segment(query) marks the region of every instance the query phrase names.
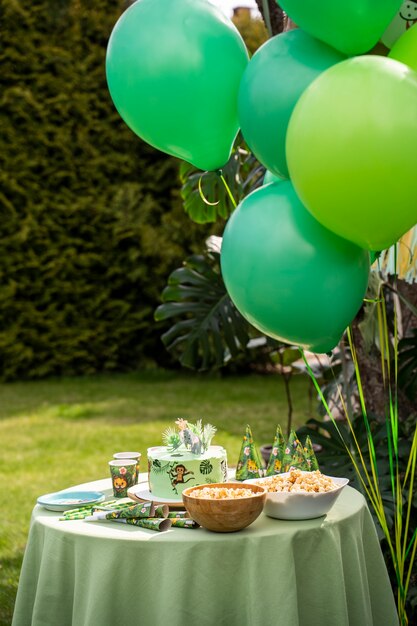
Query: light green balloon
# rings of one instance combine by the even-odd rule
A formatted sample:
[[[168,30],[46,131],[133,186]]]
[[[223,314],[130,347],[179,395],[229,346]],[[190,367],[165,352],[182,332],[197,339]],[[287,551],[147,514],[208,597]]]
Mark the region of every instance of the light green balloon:
[[[239,84],[248,60],[248,54],[243,40],[231,21],[226,18],[220,10],[205,0],[137,0],[121,17],[114,28],[109,41],[106,62],[107,80],[111,96],[120,115],[132,130],[145,141],[158,149],[187,161],[203,170],[217,170],[227,162],[239,127],[237,115],[237,97]]]
[[[415,24],[398,39],[392,48],[388,56],[394,59],[404,63],[417,72],[417,24]]]
[[[371,250],[383,250],[394,243],[417,222],[417,74],[401,63],[384,57],[365,56],[349,59],[327,70],[306,90],[296,106],[290,122],[287,137],[287,156],[291,178],[301,200],[315,218],[332,231],[364,248]]]
[[[300,28],[344,53],[351,55],[365,53],[374,47],[392,20],[402,4],[402,0],[279,0],[279,5]]]
[[[221,255],[222,274],[230,297],[243,316],[260,331],[276,339],[320,353],[330,351],[338,342],[343,332],[360,308],[367,287],[369,268],[369,253],[333,234],[318,223],[299,201],[290,180],[262,187],[246,197],[230,217],[223,236]]]
[[[300,30],[293,30],[274,37],[268,41],[255,53],[244,72],[239,91],[238,112],[242,132],[246,142],[258,160],[275,175],[288,178],[288,171],[285,150],[286,131],[293,109],[304,90],[321,72],[347,57]]]

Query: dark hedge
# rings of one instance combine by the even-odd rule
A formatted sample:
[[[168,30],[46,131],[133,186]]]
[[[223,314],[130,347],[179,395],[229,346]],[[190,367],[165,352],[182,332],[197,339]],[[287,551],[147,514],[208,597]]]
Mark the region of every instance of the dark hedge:
[[[0,377],[5,380],[137,368],[150,358],[159,362],[167,357],[152,316],[167,276],[207,235],[184,215],[178,195],[178,162],[161,154],[144,144],[125,126],[112,105],[105,82],[105,49],[112,28],[125,5],[115,0],[41,0],[25,3],[15,0],[0,0],[0,359]]]

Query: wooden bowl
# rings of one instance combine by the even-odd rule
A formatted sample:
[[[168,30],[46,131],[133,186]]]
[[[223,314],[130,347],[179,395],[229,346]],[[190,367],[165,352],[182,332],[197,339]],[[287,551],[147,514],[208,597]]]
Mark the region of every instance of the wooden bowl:
[[[262,511],[266,497],[266,488],[253,484],[231,483],[215,483],[213,484],[204,484],[199,486],[186,488],[182,494],[184,504],[190,516],[198,523],[206,529],[217,532],[234,532],[242,529],[248,526],[255,521]],[[255,495],[246,497],[242,497],[219,499],[207,499],[188,495],[194,491],[199,491],[207,487],[211,488],[215,487],[233,489],[249,488]]]

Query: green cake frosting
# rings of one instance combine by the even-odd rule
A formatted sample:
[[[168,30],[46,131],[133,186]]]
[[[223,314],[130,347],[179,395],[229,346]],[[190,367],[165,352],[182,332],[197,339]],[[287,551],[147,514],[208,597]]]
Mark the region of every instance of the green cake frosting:
[[[209,446],[207,450],[200,454],[195,454],[186,449],[169,450],[167,446],[148,448],[148,463],[149,489],[156,498],[181,499],[182,492],[186,488],[203,484],[225,482],[227,478],[227,460],[226,451],[220,446]]]

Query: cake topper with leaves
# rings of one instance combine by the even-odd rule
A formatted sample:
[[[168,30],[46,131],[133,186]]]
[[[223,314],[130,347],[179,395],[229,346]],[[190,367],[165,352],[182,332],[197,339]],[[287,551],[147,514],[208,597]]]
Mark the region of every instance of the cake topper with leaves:
[[[169,452],[173,452],[184,448],[194,454],[198,455],[207,451],[216,432],[216,428],[210,424],[203,425],[201,419],[194,424],[190,423],[185,419],[179,418],[175,423],[177,428],[168,427],[163,434],[163,442],[167,447]]]

